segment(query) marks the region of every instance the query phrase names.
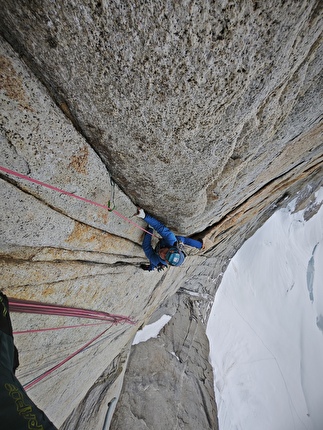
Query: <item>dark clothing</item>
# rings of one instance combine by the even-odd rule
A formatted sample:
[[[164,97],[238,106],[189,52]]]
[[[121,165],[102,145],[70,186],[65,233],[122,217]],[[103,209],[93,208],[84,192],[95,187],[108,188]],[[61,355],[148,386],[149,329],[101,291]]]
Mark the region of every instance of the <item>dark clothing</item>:
[[[14,345],[12,331],[12,327],[9,313],[8,298],[0,291],[0,423],[2,429],[9,430],[58,430],[42,411],[33,403],[16,377],[14,373],[18,364],[18,353]]]

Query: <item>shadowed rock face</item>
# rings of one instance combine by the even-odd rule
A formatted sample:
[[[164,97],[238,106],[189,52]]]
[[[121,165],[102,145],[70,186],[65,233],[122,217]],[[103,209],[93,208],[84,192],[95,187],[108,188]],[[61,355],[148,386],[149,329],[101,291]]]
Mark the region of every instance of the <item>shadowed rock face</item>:
[[[134,346],[130,356],[121,397],[110,430],[126,429],[126,428],[163,430],[167,428],[217,430],[217,415],[214,396],[212,367],[208,361],[209,352],[208,341],[205,332],[205,328],[200,318],[199,309],[200,296],[196,301],[184,295],[175,296],[168,303],[168,307],[163,310],[170,314],[177,311],[170,322],[161,332],[158,337]]]
[[[207,251],[198,254],[190,253],[184,266],[161,273],[143,273],[137,266],[146,259],[140,247],[143,232],[131,223],[110,212],[0,172],[1,186],[1,288],[8,296],[97,310],[129,316],[136,322],[134,326],[112,326],[106,336],[31,390],[32,397],[50,416],[57,425],[67,429],[102,429],[109,404],[113,410],[120,390],[132,339],[138,327],[147,322],[163,301],[179,290],[181,299],[174,297],[173,318],[159,339],[145,345],[142,352],[139,344],[130,359],[128,388],[144,372],[155,390],[154,369],[160,370],[159,354],[164,367],[159,380],[168,388],[173,371],[175,380],[185,374],[178,390],[169,389],[162,408],[174,398],[180,407],[168,410],[175,421],[195,423],[199,418],[210,427],[215,426],[215,407],[210,387],[211,371],[207,366],[207,343],[202,331],[217,287],[230,258],[248,237],[278,208],[299,192],[299,205],[304,204],[322,183],[322,14],[320,1],[254,2],[151,2],[12,1],[2,0],[0,9],[1,39],[0,47],[1,121],[0,139],[1,165],[104,205],[115,195],[117,210],[132,222],[136,202],[179,232],[200,235],[207,239]],[[101,327],[86,327],[73,330],[16,336],[16,343],[22,356],[18,378],[25,384],[76,350],[102,331]],[[14,330],[75,324],[68,318],[13,314]],[[116,421],[134,424],[122,398]],[[147,390],[138,390],[134,415],[136,419],[145,409],[139,402]],[[182,403],[193,404],[192,390],[200,392],[190,418]],[[139,369],[138,359],[142,354],[151,357],[149,368]],[[172,354],[175,347],[188,359],[180,362]],[[201,368],[207,369],[208,383],[201,384]],[[160,417],[156,411],[135,427]],[[191,340],[190,354],[185,346],[184,337]],[[194,316],[196,322],[180,323]]]
[[[317,158],[321,142],[317,128],[320,116],[322,79],[321,14],[320,1],[254,2],[147,2],[89,2],[71,1],[66,4],[48,1],[3,1],[1,11],[4,34],[25,57],[49,88],[60,107],[74,122],[106,164],[113,177],[133,201],[145,207],[182,232],[191,233],[211,225],[270,181],[294,168],[297,176],[299,164],[303,166]],[[312,136],[297,147],[297,139],[306,132]]]

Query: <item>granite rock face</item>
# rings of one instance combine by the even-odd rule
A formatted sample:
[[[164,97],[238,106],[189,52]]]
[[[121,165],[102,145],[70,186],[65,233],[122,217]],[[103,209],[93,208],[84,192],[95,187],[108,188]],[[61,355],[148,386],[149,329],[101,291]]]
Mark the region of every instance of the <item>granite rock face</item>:
[[[157,290],[152,298],[152,293],[162,276],[157,275],[153,280],[143,277],[137,266],[145,260],[140,244],[143,232],[111,212],[8,174],[1,172],[1,289],[10,297],[102,311],[125,316],[141,321],[144,314],[149,316],[162,300]],[[1,40],[2,109],[1,114],[1,166],[104,205],[115,193],[114,202],[124,214],[133,214],[137,209],[116,186],[113,192],[109,174],[98,156],[52,101],[48,93],[5,42]],[[79,405],[96,380],[102,377],[115,358],[119,356],[136,331],[136,325],[111,326],[105,338],[83,351],[79,359],[64,366],[30,390],[30,395],[49,415],[59,427],[74,409]],[[83,326],[88,321],[67,317],[13,313],[14,331],[33,330],[79,325],[76,329],[28,333],[15,336],[20,355],[19,379],[25,384],[60,362],[103,331],[107,326]],[[121,363],[117,372],[110,372],[103,380],[111,385],[116,373],[120,377],[123,368]],[[103,404],[102,422],[106,412]]]
[[[50,89],[57,103],[100,155],[113,177],[133,201],[145,207],[181,232],[192,233],[213,224],[272,180],[292,169],[317,157],[317,148],[322,142],[317,136],[322,104],[322,38],[321,2],[317,0],[258,2],[247,0],[237,3],[225,1],[207,2],[119,2],[111,1],[85,2],[17,1],[2,0],[1,19],[4,34]],[[297,137],[310,132],[311,140],[296,148]]]
[[[167,428],[186,429],[208,429],[213,430],[217,429],[216,410],[213,386],[213,373],[208,358],[209,353],[208,342],[205,332],[205,327],[202,323],[198,305],[199,301],[184,295],[176,295],[167,306],[173,305],[175,313],[171,320],[164,328],[157,338],[153,338],[144,343],[133,346],[128,365],[121,397],[110,430],[126,429],[126,428],[163,430]]]
[[[1,289],[10,297],[92,309],[130,317],[135,324],[113,325],[95,342],[30,390],[29,394],[61,429],[94,430],[109,426],[139,429],[146,424],[166,429],[169,418],[184,428],[216,427],[216,410],[212,389],[212,372],[207,362],[208,348],[204,329],[217,287],[230,258],[246,239],[279,207],[298,193],[302,205],[322,183],[323,140],[322,135],[322,14],[320,1],[228,2],[186,2],[46,1],[1,1],[0,15],[0,94],[1,98],[0,165],[99,204],[97,206],[0,171],[1,191]],[[81,326],[75,329],[22,334],[15,337],[21,360],[18,378],[25,384],[58,363],[104,331],[102,326]],[[138,203],[178,232],[202,237],[207,245],[203,253],[189,250],[186,265],[159,273],[145,273],[138,266],[146,260],[140,245],[146,223],[133,217]],[[137,329],[147,322],[162,304],[173,317],[159,338],[136,346],[129,357],[130,346]],[[15,331],[85,323],[67,317],[12,314]],[[107,211],[108,202],[116,205],[116,212]],[[117,403],[127,367],[123,394]],[[150,359],[141,369],[144,357]]]

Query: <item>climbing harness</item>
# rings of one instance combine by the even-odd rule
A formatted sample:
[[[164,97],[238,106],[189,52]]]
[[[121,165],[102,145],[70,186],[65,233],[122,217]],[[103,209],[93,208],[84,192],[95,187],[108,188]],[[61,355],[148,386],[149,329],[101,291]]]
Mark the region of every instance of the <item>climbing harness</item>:
[[[154,237],[154,234],[145,229],[133,221],[117,211],[113,208],[109,207],[109,202],[111,207],[111,201],[108,202],[108,206],[99,203],[83,197],[64,190],[43,182],[7,168],[0,166],[0,170],[10,175],[12,175],[28,181],[36,184],[50,189],[65,195],[78,199],[90,204],[97,206],[114,213],[114,214],[122,219],[127,222],[133,225],[137,228]],[[114,195],[113,198],[114,200]],[[114,206],[114,202],[113,205]]]

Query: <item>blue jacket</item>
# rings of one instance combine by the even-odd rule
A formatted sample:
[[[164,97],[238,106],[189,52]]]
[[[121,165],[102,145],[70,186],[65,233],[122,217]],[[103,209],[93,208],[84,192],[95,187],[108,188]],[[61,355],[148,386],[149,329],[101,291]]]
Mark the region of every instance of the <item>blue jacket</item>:
[[[202,244],[200,241],[189,238],[182,236],[177,236],[159,221],[154,218],[147,213],[144,219],[153,229],[149,227],[148,231],[152,233],[154,228],[162,238],[159,243],[161,248],[167,247],[171,247],[177,242],[181,242],[186,245],[200,249],[202,248]],[[149,270],[153,270],[160,264],[167,267],[167,262],[164,260],[156,253],[151,244],[152,237],[150,233],[146,233],[143,242],[142,246],[146,256],[150,260],[150,265]]]

